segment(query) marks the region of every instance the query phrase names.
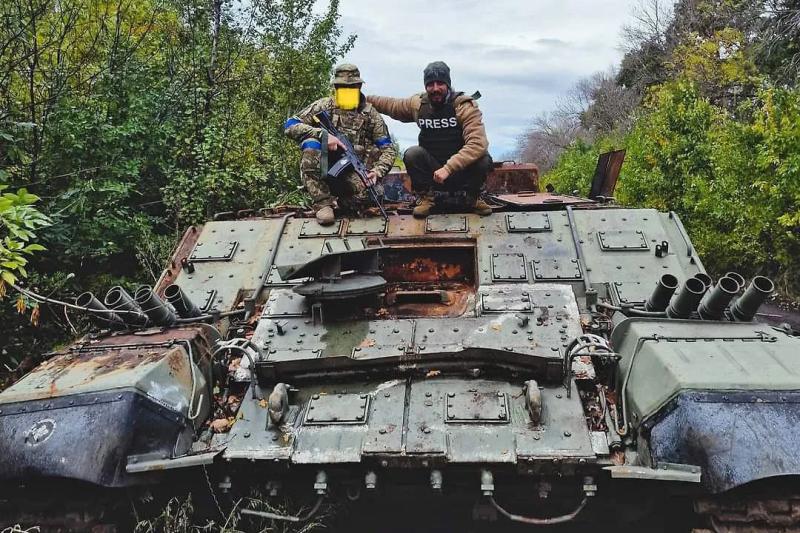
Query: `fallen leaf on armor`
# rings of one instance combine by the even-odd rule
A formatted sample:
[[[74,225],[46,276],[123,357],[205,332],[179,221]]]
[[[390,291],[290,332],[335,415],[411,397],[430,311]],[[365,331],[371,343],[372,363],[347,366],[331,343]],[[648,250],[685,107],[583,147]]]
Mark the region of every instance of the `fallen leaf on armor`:
[[[439,370],[432,370],[428,372],[427,372],[425,377],[428,378],[437,376],[441,374],[441,371]]]
[[[363,340],[360,342],[359,347],[363,348],[366,347],[371,347],[375,346],[376,342],[374,339],[371,339],[367,338]]]
[[[230,428],[231,424],[228,419],[224,418],[220,418],[212,421],[210,425],[212,431],[216,433],[222,433],[228,431]]]

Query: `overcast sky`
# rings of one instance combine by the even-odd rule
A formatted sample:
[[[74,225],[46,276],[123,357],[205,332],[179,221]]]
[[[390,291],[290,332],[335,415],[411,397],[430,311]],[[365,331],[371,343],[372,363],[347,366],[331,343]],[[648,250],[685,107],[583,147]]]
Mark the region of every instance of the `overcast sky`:
[[[364,93],[406,97],[423,90],[422,71],[427,62],[443,59],[450,67],[454,88],[469,94],[479,89],[483,96],[479,102],[487,129],[492,155],[497,159],[513,151],[516,137],[524,131],[531,118],[541,112],[553,109],[556,102],[577,80],[618,64],[622,54],[619,48],[621,26],[627,20],[635,0],[592,1],[586,0],[407,0],[398,3],[372,0],[341,0],[341,25],[346,33],[354,33],[358,36],[354,49],[343,59],[358,65],[366,82]],[[398,139],[403,149],[416,143],[417,126],[387,120],[390,130]]]

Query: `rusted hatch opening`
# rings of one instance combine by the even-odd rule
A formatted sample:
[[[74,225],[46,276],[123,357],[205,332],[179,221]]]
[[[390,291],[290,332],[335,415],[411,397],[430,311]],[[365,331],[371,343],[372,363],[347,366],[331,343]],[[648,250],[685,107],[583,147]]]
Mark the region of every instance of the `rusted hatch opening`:
[[[475,242],[466,242],[433,244],[425,246],[412,246],[408,244],[388,244],[388,248],[382,251],[382,275],[388,283],[386,295],[386,304],[389,314],[395,316],[461,316],[466,310],[469,302],[476,291],[476,275]]]

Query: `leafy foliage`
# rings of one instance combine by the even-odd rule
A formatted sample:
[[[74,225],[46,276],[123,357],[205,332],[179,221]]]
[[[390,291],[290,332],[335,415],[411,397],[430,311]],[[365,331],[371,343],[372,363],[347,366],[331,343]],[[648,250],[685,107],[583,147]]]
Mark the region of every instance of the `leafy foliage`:
[[[677,211],[709,268],[718,273],[734,269],[750,274],[761,273],[777,277],[784,294],[800,295],[800,274],[795,267],[800,256],[800,117],[798,113],[800,89],[795,85],[798,59],[795,41],[797,12],[796,0],[764,2],[753,0],[679,0],[670,10],[662,0],[642,0],[636,19],[637,23],[623,32],[630,40],[616,81],[643,92],[642,103],[634,113],[631,128],[612,128],[595,137],[577,136],[563,150],[554,168],[542,178],[560,191],[587,191],[599,153],[617,148],[628,149],[615,197],[621,204]],[[589,98],[587,110],[602,100]]]
[[[287,117],[310,101],[327,94],[331,66],[353,46],[354,36],[344,36],[338,22],[338,0],[319,7],[311,0],[5,0],[0,7],[0,182],[21,193],[6,192],[3,216],[27,238],[45,222],[25,201],[38,197],[37,209],[48,214],[51,225],[36,234],[37,245],[26,249],[33,241],[3,246],[4,278],[32,269],[31,283],[64,298],[91,287],[103,294],[110,279],[157,277],[171,245],[186,224],[200,222],[219,211],[264,207],[282,199],[298,200],[299,150],[284,138],[282,125]],[[16,309],[1,307],[2,358],[20,360],[35,335],[16,320]],[[70,326],[60,309],[43,307],[43,318]],[[38,244],[46,247],[32,264],[26,264]]]
[[[0,294],[4,292],[3,283],[16,283],[18,276],[27,277],[26,266],[28,262],[27,256],[35,252],[46,250],[43,246],[34,242],[36,235],[35,231],[50,224],[49,219],[32,206],[39,198],[22,188],[15,193],[3,191],[9,189],[7,185],[0,184],[0,217]]]
[[[632,131],[619,141],[607,136],[591,145],[578,141],[564,152],[557,167],[542,179],[560,191],[587,190],[599,153],[623,146],[627,149],[626,160],[615,196],[621,204],[676,211],[683,220],[707,266],[718,273],[731,270],[780,276],[785,292],[796,293],[800,288],[800,274],[795,267],[800,251],[800,91],[777,88],[763,88],[755,98],[743,104],[739,114],[747,119],[736,119],[701,96],[697,85],[684,79],[657,86],[650,95]]]

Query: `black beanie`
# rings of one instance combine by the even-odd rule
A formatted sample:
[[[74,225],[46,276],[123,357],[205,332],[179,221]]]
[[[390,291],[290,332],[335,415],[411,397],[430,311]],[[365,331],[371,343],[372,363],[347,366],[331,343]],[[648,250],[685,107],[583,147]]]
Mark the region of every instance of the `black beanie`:
[[[424,86],[434,81],[440,81],[446,83],[448,87],[451,87],[450,69],[447,64],[441,61],[435,61],[427,65],[424,70]]]

